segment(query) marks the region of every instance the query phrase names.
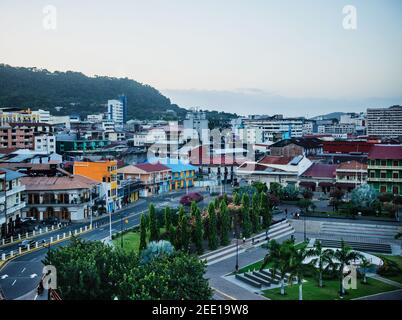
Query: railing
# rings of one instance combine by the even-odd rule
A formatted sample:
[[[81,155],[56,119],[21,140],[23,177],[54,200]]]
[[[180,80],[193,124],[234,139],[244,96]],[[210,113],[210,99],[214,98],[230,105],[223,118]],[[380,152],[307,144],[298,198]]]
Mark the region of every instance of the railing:
[[[384,165],[386,166],[380,165],[368,165],[368,170],[372,169],[376,170],[374,169],[391,170],[402,170],[402,166],[398,166],[390,165],[391,166]]]
[[[402,178],[381,178],[379,177],[371,178],[372,177],[368,178],[368,181],[371,182],[402,182]]]
[[[77,236],[93,229],[90,225],[85,225],[87,226],[78,228],[73,231],[65,232],[63,234],[59,234],[55,237],[51,237],[47,240],[39,242],[38,240],[32,244],[34,245],[28,244],[24,247],[20,247],[16,250],[12,250],[9,252],[1,254],[1,261],[5,262],[18,256],[41,248],[50,248],[51,245],[60,241],[67,240],[73,236]]]
[[[61,229],[67,226],[69,224],[60,224],[58,225],[54,225],[36,230],[38,231],[34,230],[33,231],[20,234],[6,238],[1,239],[0,242],[0,248],[12,244],[20,242],[23,240],[27,240],[34,237]]]

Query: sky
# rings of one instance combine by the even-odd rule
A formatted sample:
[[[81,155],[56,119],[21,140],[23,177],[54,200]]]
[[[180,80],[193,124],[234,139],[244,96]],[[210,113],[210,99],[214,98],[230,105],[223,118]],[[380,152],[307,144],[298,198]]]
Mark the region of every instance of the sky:
[[[153,86],[182,107],[197,107],[248,114],[316,115],[336,111],[363,111],[368,107],[402,104],[402,1],[397,0],[156,0],[80,1],[76,0],[0,0],[0,62],[16,66],[45,68],[52,71],[79,71],[89,75],[104,75],[130,78]],[[344,5],[352,5],[356,10],[356,28],[345,30],[343,23],[346,16],[343,12]],[[56,9],[56,16],[43,10],[49,5]]]

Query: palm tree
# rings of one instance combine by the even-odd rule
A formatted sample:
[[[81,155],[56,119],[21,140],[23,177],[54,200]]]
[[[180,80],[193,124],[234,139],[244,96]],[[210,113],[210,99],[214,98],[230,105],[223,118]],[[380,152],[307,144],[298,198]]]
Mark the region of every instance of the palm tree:
[[[363,279],[363,283],[366,284],[367,284],[367,275],[366,277],[367,270],[371,265],[371,261],[370,261],[365,257],[363,256],[361,260],[360,267],[362,269]]]
[[[336,250],[334,254],[334,258],[337,262],[332,264],[339,266],[337,267],[338,271],[340,284],[340,294],[341,298],[345,293],[345,290],[343,284],[343,278],[344,270],[345,266],[349,265],[352,261],[363,258],[363,255],[357,252],[352,250],[352,248],[345,244],[345,243],[342,238],[341,244],[341,248]]]
[[[304,275],[310,271],[315,267],[310,263],[305,263],[305,261],[308,256],[309,252],[306,248],[308,244],[304,244],[301,248],[297,249],[294,245],[290,248],[292,252],[290,262],[290,272],[289,281],[291,284],[296,280],[299,286],[299,300],[303,300],[303,289],[302,284],[303,286]]]
[[[333,252],[331,249],[327,249],[323,250],[322,246],[321,241],[317,240],[314,245],[313,249],[308,250],[307,255],[310,257],[316,257],[311,260],[311,264],[316,267],[319,276],[318,279],[318,283],[319,287],[323,287],[323,278],[322,280],[323,272],[326,270],[332,265]]]
[[[275,240],[271,240],[268,245],[269,252],[265,257],[263,262],[260,268],[261,271],[269,264],[271,265],[271,269],[272,277],[275,277],[276,274],[279,274],[280,279],[281,291],[281,295],[285,295],[285,278],[287,274],[290,270],[290,264],[292,253],[292,249],[291,249],[294,245],[294,241],[290,240],[285,241],[280,246]]]

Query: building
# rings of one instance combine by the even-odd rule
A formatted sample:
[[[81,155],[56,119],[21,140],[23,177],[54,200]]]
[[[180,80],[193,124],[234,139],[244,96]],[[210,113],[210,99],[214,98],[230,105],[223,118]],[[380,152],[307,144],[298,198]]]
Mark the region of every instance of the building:
[[[242,179],[250,183],[257,181],[265,182],[268,186],[274,182],[279,183],[284,186],[297,184],[299,180],[299,176],[309,168],[313,163],[307,158],[301,155],[296,157],[270,156],[266,156],[257,162],[249,161],[244,162],[237,170],[236,172],[238,179]]]
[[[368,154],[371,148],[377,141],[361,140],[350,140],[342,141],[336,140],[334,141],[323,141],[323,152],[333,154],[344,154],[361,153]]]
[[[357,161],[347,161],[349,162],[344,162],[338,165],[336,169],[336,187],[344,190],[347,192],[349,192],[361,185],[367,183],[367,164],[362,163]]]
[[[184,135],[186,139],[195,139],[202,142],[207,142],[209,138],[209,130],[207,117],[205,112],[196,111],[192,112],[186,113],[186,117],[183,121]]]
[[[26,186],[25,196],[26,206],[24,209],[24,217],[32,217],[39,221],[42,221],[51,218],[55,218],[62,222],[65,221],[80,221],[89,219],[94,210],[93,205],[98,196],[100,183],[82,176],[76,175],[48,176],[27,176],[22,178],[22,183]]]
[[[128,178],[129,179],[124,179],[124,175],[122,174],[118,174],[118,206],[121,207],[135,202],[139,200],[141,190],[142,190],[144,186],[141,180]]]
[[[171,161],[170,162],[168,158],[166,161],[162,161],[162,164],[171,169],[171,181],[170,190],[176,190],[189,188],[194,186],[195,174],[197,170],[197,167],[177,161]]]
[[[92,153],[100,151],[105,147],[109,145],[111,141],[105,140],[91,140],[68,138],[56,136],[56,152],[60,154],[66,153],[71,154],[76,154],[76,155]]]
[[[115,126],[121,127],[126,123],[127,119],[127,97],[123,95],[121,95],[118,100],[108,100],[108,109],[107,113],[108,117],[108,120],[112,121],[117,125]]]
[[[1,108],[0,111],[0,126],[5,126],[6,124],[13,123],[36,123],[40,122],[40,115],[38,112],[34,113],[29,109],[13,108]]]
[[[270,146],[271,155],[275,156],[279,156],[294,157],[299,155],[310,156],[314,156],[322,153],[323,149],[323,145],[322,141],[316,138],[293,138],[281,140],[275,143]]]
[[[262,135],[261,140],[256,139],[257,143],[275,142],[282,139],[295,138],[299,138],[303,136],[304,119],[296,118],[284,118],[280,115],[276,115],[276,116],[260,118],[253,118],[243,119],[244,128],[252,128],[259,129]]]
[[[368,155],[368,183],[374,187],[378,191],[382,193],[392,193],[398,195],[402,195],[402,145],[374,145],[371,149]]]
[[[336,173],[337,165],[317,163],[313,163],[307,170],[300,175],[299,182],[299,186],[303,188],[308,189],[314,192],[318,191],[320,192],[329,193],[334,189],[336,181]]]
[[[111,212],[117,209],[117,201],[118,197],[117,192],[117,161],[114,160],[110,161],[106,161],[80,162],[78,161],[74,162],[73,171],[73,175],[81,175],[101,183],[100,198],[105,200],[106,204],[106,208],[107,212]]]
[[[25,186],[21,180],[25,175],[18,172],[14,171],[4,168],[0,168],[0,217],[1,233],[2,237],[12,234],[14,230],[17,219],[18,221],[22,216],[22,211],[25,207],[25,203],[22,196],[25,190]]]
[[[0,126],[0,149],[3,148],[30,149],[34,149],[35,141],[35,136],[45,136],[53,136],[53,130],[52,126],[46,123],[27,123],[10,123]]]
[[[104,118],[104,114],[90,114],[92,115],[87,115],[87,121],[93,123],[100,123],[102,122]]]
[[[6,154],[2,154],[2,150],[0,150],[0,164],[4,163],[5,165],[14,163],[19,164],[29,163],[32,164],[42,164],[52,162],[62,163],[62,156],[56,153],[48,153],[45,151],[34,151],[26,149],[13,150],[13,151]]]
[[[45,152],[49,154],[57,152],[56,151],[56,137],[53,135],[49,135],[43,134],[45,135],[38,135],[34,137],[34,151],[37,152]]]
[[[122,175],[124,179],[138,179],[143,183],[144,187],[141,191],[140,196],[143,197],[148,197],[157,194],[161,194],[169,192],[171,187],[172,171],[169,167],[160,163],[143,163],[141,164],[131,165],[118,169],[118,173]]]
[[[367,109],[367,133],[369,136],[386,137],[395,137],[402,136],[402,106],[393,106],[388,108],[371,108]]]

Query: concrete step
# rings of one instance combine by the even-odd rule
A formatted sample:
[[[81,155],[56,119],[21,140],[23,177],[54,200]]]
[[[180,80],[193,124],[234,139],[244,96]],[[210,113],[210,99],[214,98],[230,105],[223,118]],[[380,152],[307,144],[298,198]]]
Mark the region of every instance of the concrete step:
[[[375,229],[392,230],[396,231],[398,230],[398,226],[388,225],[365,224],[350,223],[334,222],[322,222],[322,227],[327,226],[331,226],[344,227],[348,228],[349,227],[358,228],[371,229]]]
[[[244,276],[261,284],[262,285],[266,286],[270,286],[272,284],[268,281],[266,281],[266,280],[259,277],[251,273],[244,273]]]
[[[350,241],[345,241],[345,243],[353,249],[356,250],[369,252],[388,253],[392,253],[392,249],[390,245],[388,244],[363,243]],[[316,239],[320,241],[321,241],[322,246],[325,247],[329,247],[340,248],[341,246],[341,241],[335,240]]]
[[[256,281],[246,277],[241,274],[237,274],[236,273],[235,278],[247,284],[260,289],[262,287],[261,283],[260,283]]]
[[[368,228],[370,229],[364,228],[347,227],[333,226],[323,226],[322,225],[321,230],[330,230],[345,231],[349,232],[366,233],[386,234],[390,234],[393,235],[397,234],[397,229],[394,230],[390,229],[376,229]]]

